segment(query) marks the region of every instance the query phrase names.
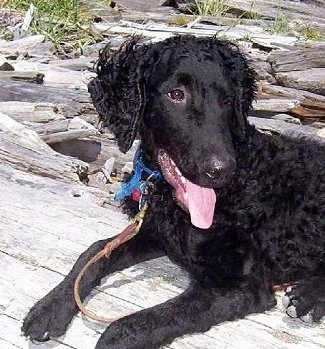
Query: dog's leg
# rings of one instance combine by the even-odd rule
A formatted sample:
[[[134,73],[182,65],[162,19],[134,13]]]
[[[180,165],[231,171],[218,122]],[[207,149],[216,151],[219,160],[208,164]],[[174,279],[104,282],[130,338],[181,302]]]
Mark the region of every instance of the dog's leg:
[[[113,239],[107,239],[98,241],[92,245],[80,256],[72,269],[64,280],[44,297],[33,306],[23,321],[22,332],[32,340],[41,341],[46,341],[53,337],[61,336],[66,330],[73,317],[78,311],[73,295],[73,286],[76,278],[80,271],[87,261],[104,247],[106,243]],[[101,279],[107,275],[114,272],[149,259],[155,258],[163,255],[154,242],[151,242],[149,237],[141,233],[113,251],[109,259],[103,259],[90,267],[83,277],[81,282],[79,291],[81,300],[84,300],[93,288],[100,283]]]
[[[317,322],[321,320],[325,315],[325,276],[319,276],[303,280],[297,282],[287,290],[286,294],[283,299],[283,302],[287,310],[287,314],[292,317],[299,317],[304,321],[309,323],[313,322]]]
[[[102,335],[97,344],[95,349],[102,349],[106,348],[115,349],[156,349],[163,345],[171,342],[172,340],[185,334],[207,331],[212,326],[225,321],[228,321],[243,317],[250,313],[264,311],[273,307],[276,303],[274,298],[268,291],[245,286],[230,290],[211,288],[195,284],[179,296],[155,307],[146,309],[121,319],[111,324]]]

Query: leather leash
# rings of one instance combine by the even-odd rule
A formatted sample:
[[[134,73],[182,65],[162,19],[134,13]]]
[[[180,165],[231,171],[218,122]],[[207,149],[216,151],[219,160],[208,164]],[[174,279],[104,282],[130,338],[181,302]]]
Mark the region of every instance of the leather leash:
[[[105,245],[104,248],[91,258],[78,274],[74,284],[74,298],[77,305],[81,312],[86,316],[96,321],[101,322],[110,323],[119,319],[125,316],[125,315],[120,316],[111,318],[107,318],[99,316],[94,313],[86,308],[80,298],[79,292],[79,288],[81,280],[87,270],[94,264],[102,258],[109,258],[112,252],[119,246],[123,244],[135,236],[139,231],[142,225],[148,206],[146,201],[141,209],[135,217],[133,222],[129,225],[118,235],[112,240]]]
[[[143,206],[135,217],[132,223],[126,227],[123,231],[112,240],[105,245],[104,248],[91,258],[81,270],[77,276],[75,281],[73,290],[74,296],[75,301],[78,307],[83,314],[93,320],[106,323],[111,323],[129,314],[127,314],[115,317],[109,318],[99,316],[94,313],[86,308],[80,298],[79,292],[79,288],[81,280],[87,270],[94,264],[98,261],[103,258],[109,258],[112,252],[119,246],[123,244],[134,237],[139,232],[143,222],[148,206],[146,201]],[[273,286],[272,289],[273,292],[284,290],[291,284],[289,283],[284,283],[282,284]]]

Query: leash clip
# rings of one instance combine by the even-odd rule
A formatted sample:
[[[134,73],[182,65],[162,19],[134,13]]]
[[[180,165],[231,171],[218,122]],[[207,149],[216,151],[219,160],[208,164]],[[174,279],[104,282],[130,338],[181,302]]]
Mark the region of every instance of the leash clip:
[[[141,201],[141,197],[148,194],[146,192],[146,187],[148,184],[148,180],[156,180],[158,181],[162,179],[162,175],[161,171],[157,170],[153,170],[146,166],[142,160],[142,152],[139,146],[136,152],[133,163],[133,175],[125,182],[123,182],[118,190],[115,194],[114,199],[116,201],[121,201],[129,196],[133,196],[134,191],[136,193],[134,201]],[[144,204],[139,204],[139,210],[143,205]],[[145,180],[141,178],[146,177],[148,178]],[[140,195],[140,200],[138,199]]]
[[[140,184],[140,190],[139,207],[139,211],[141,211],[142,207],[146,204],[148,192],[149,192],[148,188],[151,187],[153,187],[154,183],[150,180],[155,178],[155,174],[151,174],[147,179]]]
[[[138,233],[143,223],[146,214],[147,208],[148,210],[148,205],[146,201],[145,201],[142,207],[135,217],[134,217],[133,221],[136,225],[135,230],[136,233]]]

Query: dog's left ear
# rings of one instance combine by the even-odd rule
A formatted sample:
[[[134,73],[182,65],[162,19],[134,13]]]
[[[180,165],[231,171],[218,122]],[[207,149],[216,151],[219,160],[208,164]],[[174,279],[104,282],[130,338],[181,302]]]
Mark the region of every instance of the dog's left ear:
[[[88,90],[103,126],[107,127],[114,133],[120,150],[124,153],[128,151],[132,145],[137,133],[139,119],[141,118],[144,106],[144,84],[143,77],[141,73],[141,63],[143,63],[143,49],[136,47],[138,39],[133,39],[123,45],[117,53],[110,55],[110,51],[107,45],[100,53],[96,68],[97,76],[88,85]]]
[[[256,91],[255,77],[255,73],[249,66],[246,58],[239,50],[237,46],[233,45],[232,48],[234,56],[230,63],[232,67],[231,72],[231,77],[234,82],[235,86],[236,104],[235,108],[236,114],[235,126],[232,130],[239,130],[239,134],[236,135],[237,139],[244,141],[246,140],[246,133],[248,125],[248,121],[247,119],[248,113],[252,106],[252,103],[255,97]]]
[[[248,126],[247,116],[255,96],[256,87],[255,82],[255,72],[250,68],[244,55],[240,51],[236,45],[227,41],[223,42],[219,42],[217,49],[218,54],[222,57],[226,70],[234,89],[235,95],[235,108],[236,116],[232,130],[235,134],[237,140],[245,140],[246,136],[247,124]]]

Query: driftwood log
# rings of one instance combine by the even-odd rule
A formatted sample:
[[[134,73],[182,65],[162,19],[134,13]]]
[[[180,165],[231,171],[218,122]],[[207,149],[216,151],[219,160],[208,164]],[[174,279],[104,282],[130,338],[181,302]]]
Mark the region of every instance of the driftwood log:
[[[260,84],[262,95],[263,97],[272,99],[275,96],[286,99],[290,98],[290,99],[298,101],[300,103],[293,108],[289,110],[292,115],[299,117],[303,119],[318,120],[325,120],[325,96],[318,94],[312,93],[308,91],[303,90],[299,90],[287,87],[280,86],[268,84]]]
[[[286,73],[276,73],[275,76],[277,83],[281,85],[293,88],[300,90],[304,89],[305,90],[323,95],[325,95],[325,68],[311,68],[307,70],[284,72]]]
[[[278,84],[300,90],[305,90],[323,95],[325,95],[325,43],[316,43],[314,44],[301,44],[294,47],[289,51],[274,51],[269,55],[268,60],[271,65],[276,80]]]
[[[300,44],[290,50],[290,54],[288,51],[272,51],[268,57],[268,61],[271,65],[272,68],[275,73],[305,70],[312,68],[325,68],[325,43],[315,42],[317,43]]]
[[[45,125],[49,122],[65,119],[65,117],[60,111],[56,104],[52,103],[41,102],[39,103],[35,102],[10,101],[6,102],[0,102],[0,112],[4,113],[8,115],[17,121],[23,123],[40,123]]]
[[[17,122],[5,114],[0,113],[0,162],[11,166],[16,169],[52,178],[56,178],[77,181],[85,177],[87,171],[88,165],[81,161],[73,158],[69,158],[56,152],[40,139],[36,132],[27,128],[23,125]]]

